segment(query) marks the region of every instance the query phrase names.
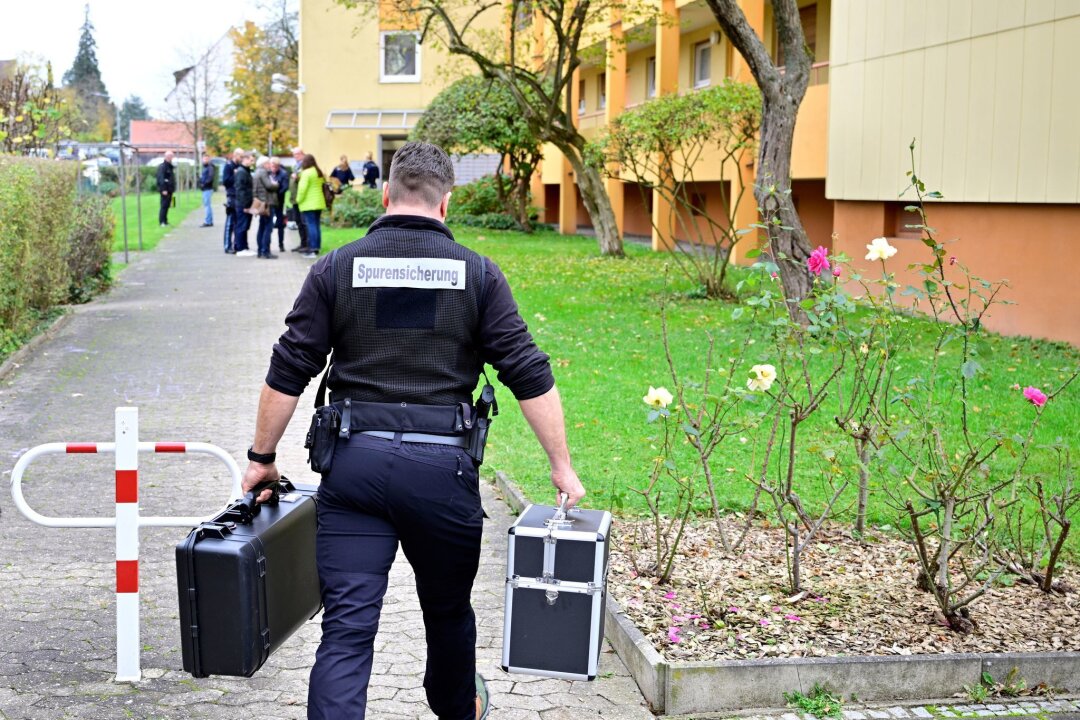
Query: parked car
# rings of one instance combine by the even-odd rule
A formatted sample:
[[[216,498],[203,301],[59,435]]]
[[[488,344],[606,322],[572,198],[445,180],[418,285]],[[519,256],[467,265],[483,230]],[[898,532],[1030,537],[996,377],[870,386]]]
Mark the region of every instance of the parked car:
[[[192,166],[196,165],[195,161],[190,158],[182,157],[174,157],[172,161],[173,165],[185,165]],[[164,160],[164,155],[150,159],[146,164],[148,167],[158,167]]]

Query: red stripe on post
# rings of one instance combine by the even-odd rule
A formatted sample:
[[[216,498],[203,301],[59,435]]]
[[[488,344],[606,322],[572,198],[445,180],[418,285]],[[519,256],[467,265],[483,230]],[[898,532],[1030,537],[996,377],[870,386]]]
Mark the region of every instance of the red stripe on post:
[[[72,454],[75,453],[97,453],[97,443],[68,443],[66,446],[66,453]]]
[[[155,453],[186,453],[186,443],[155,443]]]
[[[116,503],[134,503],[138,502],[138,470],[116,470]]]
[[[138,593],[138,560],[116,560],[116,593]]]

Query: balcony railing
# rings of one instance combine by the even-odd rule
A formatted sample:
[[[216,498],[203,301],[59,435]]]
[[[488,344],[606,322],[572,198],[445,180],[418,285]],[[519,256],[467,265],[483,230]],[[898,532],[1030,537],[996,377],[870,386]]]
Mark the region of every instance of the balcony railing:
[[[825,61],[811,64],[808,86],[828,84],[829,80],[829,62]],[[781,65],[778,69],[781,74],[784,74],[786,68]]]

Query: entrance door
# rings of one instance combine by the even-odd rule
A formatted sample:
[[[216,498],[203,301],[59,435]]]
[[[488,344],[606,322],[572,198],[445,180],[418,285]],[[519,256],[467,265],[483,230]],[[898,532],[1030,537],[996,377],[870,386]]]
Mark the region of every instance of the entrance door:
[[[384,182],[390,178],[390,170],[394,154],[407,142],[407,136],[401,135],[392,136],[384,135],[381,138],[381,177]]]

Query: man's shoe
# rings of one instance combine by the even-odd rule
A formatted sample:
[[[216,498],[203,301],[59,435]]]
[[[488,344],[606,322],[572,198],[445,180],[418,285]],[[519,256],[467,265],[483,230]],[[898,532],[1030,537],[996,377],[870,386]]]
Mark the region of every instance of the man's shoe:
[[[301,245],[299,246],[291,249],[291,252],[297,252],[304,253],[304,252],[308,251],[308,247],[305,245]]]
[[[268,252],[262,257],[265,259],[277,259],[278,256]]]
[[[488,718],[490,709],[490,702],[488,690],[485,682],[481,675],[477,672],[475,677],[477,693],[476,700],[476,720],[485,720]]]
[[[231,247],[226,249],[223,251],[227,254],[236,254],[236,251],[232,248]]]

